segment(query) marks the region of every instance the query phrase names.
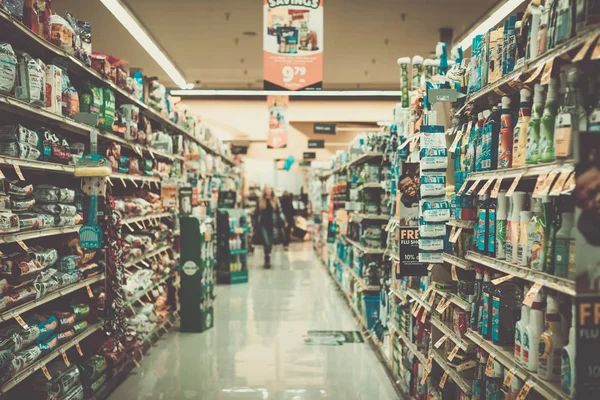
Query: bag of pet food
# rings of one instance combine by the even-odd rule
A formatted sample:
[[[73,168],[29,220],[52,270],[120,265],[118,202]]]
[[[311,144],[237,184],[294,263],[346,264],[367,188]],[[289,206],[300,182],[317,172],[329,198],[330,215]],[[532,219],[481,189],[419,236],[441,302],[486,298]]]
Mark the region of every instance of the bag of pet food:
[[[42,225],[41,219],[38,214],[30,213],[20,213],[19,218],[20,230],[23,231],[37,229],[41,229]]]
[[[54,14],[51,17],[51,29],[50,42],[52,43],[70,55],[74,55],[73,42],[74,32],[70,24],[62,17],[58,15]]]
[[[0,43],[0,92],[8,94],[12,93],[16,81],[17,59],[14,51],[11,45],[7,43]]]
[[[37,147],[31,145],[26,143],[19,142],[13,141],[15,142],[4,143],[0,143],[0,155],[16,158],[25,159],[35,160],[39,159],[40,153]]]
[[[24,0],[1,0],[0,2],[10,14],[10,15],[19,20],[23,20],[24,4]]]
[[[80,108],[82,112],[86,112],[98,115],[100,115],[104,102],[103,99],[103,90],[100,88],[92,85],[88,83],[89,84],[84,85],[83,89],[80,94]]]
[[[36,189],[34,195],[37,204],[74,203],[75,199],[75,191],[71,189],[67,188],[61,188],[53,185],[47,184],[42,184],[40,185],[36,185]]]
[[[37,60],[33,59],[28,53],[21,53],[18,57],[18,70],[15,91],[15,96],[19,99],[29,103],[35,104],[40,106],[44,106],[46,102],[45,100],[46,82],[45,70],[41,67]]]
[[[41,370],[37,372],[29,379],[34,392],[40,396],[38,398],[51,399],[49,398],[57,399],[61,398],[79,383],[80,372],[77,366],[73,364],[67,366],[61,356],[47,364],[47,369],[52,379],[48,380]]]
[[[103,91],[103,105],[101,109],[99,124],[100,129],[110,132],[112,132],[112,127],[115,120],[115,111],[116,105],[114,93],[111,89],[105,88]]]
[[[10,211],[4,211],[0,213],[0,233],[6,233],[15,232],[19,230],[19,216],[15,214]]]
[[[39,139],[36,144],[39,152],[40,152],[40,159],[45,161],[61,163],[62,164],[68,164],[70,160],[70,146],[65,137],[53,132],[49,129],[44,127],[38,128],[38,135]]]
[[[14,125],[6,125],[0,127],[0,142],[19,142],[26,143],[32,145],[37,145],[38,139],[38,134],[34,131],[27,128],[19,124]]]
[[[58,114],[62,114],[62,88],[63,70],[59,67],[55,65],[46,65],[46,109],[51,112]]]

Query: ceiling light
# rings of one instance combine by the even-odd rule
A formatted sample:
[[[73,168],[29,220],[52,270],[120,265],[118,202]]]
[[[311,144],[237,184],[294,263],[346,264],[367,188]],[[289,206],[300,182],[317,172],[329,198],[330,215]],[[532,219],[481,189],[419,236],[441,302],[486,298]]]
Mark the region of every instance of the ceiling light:
[[[399,91],[365,90],[349,91],[280,91],[256,90],[203,90],[197,89],[195,90],[172,90],[171,94],[175,96],[246,96],[251,97],[256,96],[261,97],[273,95],[296,97],[393,97],[400,98],[403,92]]]
[[[123,5],[119,0],[100,0],[115,17],[129,32],[166,73],[176,85],[183,89],[187,87],[186,80],[171,61],[159,48],[140,25],[134,16]]]
[[[526,0],[507,0],[504,4],[497,9],[482,23],[478,26],[461,41],[460,45],[464,51],[471,47],[472,41],[476,35],[483,34],[493,28],[502,21],[521,4]]]
[[[187,83],[185,87],[186,90],[190,90],[194,88],[195,84],[194,86],[194,83]]]

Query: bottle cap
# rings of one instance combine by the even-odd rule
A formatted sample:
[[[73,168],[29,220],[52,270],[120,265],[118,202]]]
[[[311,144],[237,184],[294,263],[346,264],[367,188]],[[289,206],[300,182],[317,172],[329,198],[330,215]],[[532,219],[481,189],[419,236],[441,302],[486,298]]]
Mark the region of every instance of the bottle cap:
[[[506,109],[510,109],[511,104],[511,100],[509,97],[505,96],[503,98],[502,96],[501,105],[503,110]]]
[[[520,101],[523,102],[529,102],[529,101],[531,97],[531,92],[529,89],[525,88],[524,88],[520,90]]]

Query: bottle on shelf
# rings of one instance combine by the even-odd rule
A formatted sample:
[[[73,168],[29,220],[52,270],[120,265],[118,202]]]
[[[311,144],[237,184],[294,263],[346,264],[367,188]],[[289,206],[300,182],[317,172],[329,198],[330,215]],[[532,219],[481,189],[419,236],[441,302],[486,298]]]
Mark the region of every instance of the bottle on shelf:
[[[483,268],[479,264],[476,268],[476,270],[473,294],[473,300],[471,304],[471,321],[470,326],[476,329],[477,323],[479,316],[479,305],[481,302],[481,298],[483,279]]]
[[[575,331],[576,321],[576,313],[575,308],[573,305],[572,314],[572,318],[568,336],[568,344],[562,349],[561,356],[561,388],[563,393],[571,398],[575,398],[575,379],[576,375],[575,362],[576,353],[575,352],[575,345],[576,335]]]
[[[526,88],[520,89],[520,104],[518,120],[514,129],[513,148],[512,155],[513,153],[513,158],[512,167],[521,167],[525,165],[526,159],[527,130],[531,115],[531,91]]]
[[[532,269],[538,271],[544,271],[545,267],[548,233],[548,227],[550,204],[550,197],[546,195],[541,199],[534,199],[533,216],[528,226],[527,239],[527,265]]]
[[[521,211],[525,208],[527,193],[519,191],[515,191],[511,197],[510,203],[509,216],[507,222],[505,253],[507,262],[517,264],[518,260],[518,248],[520,228],[519,225]]]
[[[549,381],[558,381],[561,375],[561,358],[562,350],[566,343],[566,339],[561,327],[561,319],[558,308],[558,304],[553,296],[547,295],[546,325],[545,331],[541,334],[539,342],[539,355],[538,374],[540,378]]]
[[[495,287],[492,284],[492,311],[491,315],[492,323],[492,341],[496,344],[502,346],[510,346],[514,344],[515,334],[515,326],[521,317],[521,306],[523,299],[523,293],[519,285],[509,280]]]
[[[483,130],[485,119],[483,112],[479,112],[478,115],[478,119],[476,125],[476,135],[475,158],[475,171],[483,171],[483,158],[484,154],[483,147]]]
[[[498,160],[498,169],[512,168],[513,153],[512,155],[513,146],[514,122],[512,111],[510,107],[511,105],[511,99],[505,95],[502,99],[501,122],[501,127],[499,137]]]
[[[497,202],[497,206],[496,210],[497,214],[496,219],[495,248],[495,257],[498,259],[506,259],[506,252],[505,252],[507,232],[508,203],[508,199],[506,196],[506,191],[502,191],[498,193]]]
[[[574,216],[573,212],[563,212],[561,216],[561,224],[560,229],[556,232],[555,243],[554,266],[554,273],[556,276],[565,278],[568,277],[569,269],[569,249],[573,240],[572,231],[574,227]]]
[[[540,129],[541,119],[544,107],[544,87],[540,84],[535,84],[534,91],[534,96],[531,117],[529,120],[527,132],[526,157],[526,164],[530,165],[537,164],[539,154]]]
[[[554,141],[555,155],[557,159],[567,159],[573,157],[573,153],[578,150],[578,144],[579,132],[586,132],[588,127],[587,124],[588,120],[580,87],[581,76],[582,74],[578,67],[573,67],[567,74],[567,85],[565,91],[564,103],[560,109],[556,118]]]
[[[484,123],[484,126],[482,132],[482,146],[481,169],[482,171],[495,170],[497,169],[498,155],[498,145],[502,104],[500,103],[492,108],[491,113],[485,111],[484,114],[489,113]]]
[[[486,399],[502,399],[503,395],[501,388],[504,378],[504,369],[503,365],[496,360],[493,361],[494,366],[493,370],[490,374],[487,370],[486,373],[486,392]]]
[[[490,197],[488,200],[488,205],[486,225],[485,229],[487,233],[487,244],[485,249],[485,253],[493,258],[496,254],[496,241],[497,219],[497,212],[498,200]]]
[[[530,309],[527,305],[523,304],[521,308],[521,318],[515,326],[514,349],[514,353],[515,361],[520,364],[523,364],[522,352],[525,329],[529,324],[529,317]],[[524,290],[527,291],[527,288]]]
[[[487,253],[488,235],[488,224],[489,198],[489,194],[485,194],[479,197],[478,207],[478,211],[477,226],[474,228],[477,229],[477,241],[476,246],[477,250],[481,253]]]
[[[558,79],[552,77],[548,86],[548,93],[542,117],[540,123],[539,155],[538,160],[539,163],[546,163],[554,161],[554,128],[558,105],[557,101]]]
[[[492,277],[492,273],[488,270],[484,270],[484,276],[482,286],[482,292],[480,310],[481,310],[480,327],[480,332],[484,338],[489,339],[491,338],[491,316],[490,316],[492,308],[491,307],[491,293],[493,284],[491,283]]]
[[[555,261],[556,239],[556,232],[560,229],[561,223],[561,215],[558,210],[556,204],[551,202],[547,204],[548,211],[548,223],[547,246],[544,269],[543,273],[544,272],[550,274],[555,274]]]
[[[542,310],[542,303],[543,299],[541,291],[536,294],[529,313],[529,323],[525,328],[523,335],[523,340],[521,354],[521,359],[524,366],[530,371],[534,372],[538,371],[539,352],[538,352],[540,337],[544,329],[544,314]]]
[[[534,211],[521,211],[519,217],[519,238],[517,252],[517,259],[518,265],[523,266],[527,266],[528,242],[528,230],[529,224],[534,215]]]

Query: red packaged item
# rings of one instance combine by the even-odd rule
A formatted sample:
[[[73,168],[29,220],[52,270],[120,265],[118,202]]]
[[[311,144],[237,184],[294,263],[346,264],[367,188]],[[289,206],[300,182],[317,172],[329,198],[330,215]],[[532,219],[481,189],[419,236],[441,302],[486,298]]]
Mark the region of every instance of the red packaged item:
[[[6,279],[11,284],[15,285],[32,280],[37,277],[44,268],[41,264],[28,255],[15,254],[2,260],[2,268],[0,273],[1,277]]]

